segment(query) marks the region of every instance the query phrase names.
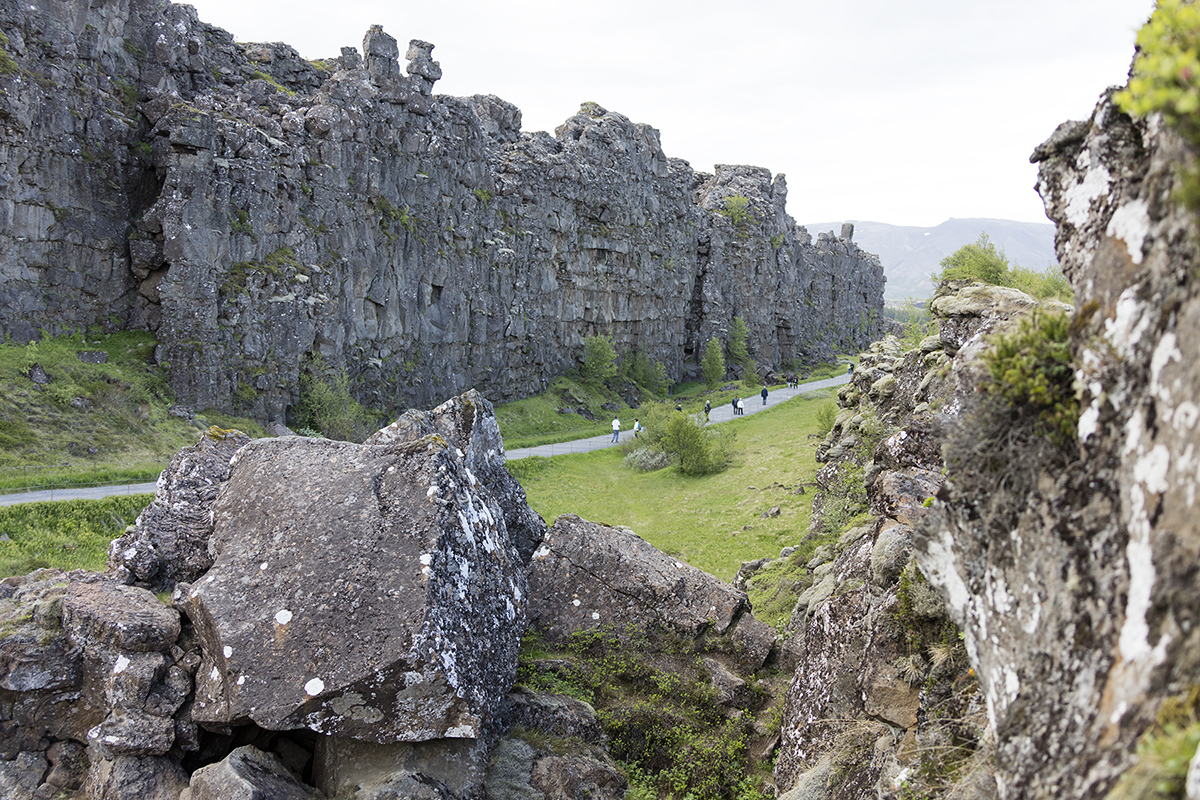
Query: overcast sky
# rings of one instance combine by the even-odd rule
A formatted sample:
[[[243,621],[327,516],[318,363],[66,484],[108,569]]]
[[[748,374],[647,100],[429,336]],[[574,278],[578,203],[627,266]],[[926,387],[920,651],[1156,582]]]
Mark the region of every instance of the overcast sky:
[[[365,0],[198,0],[200,18],[230,31],[240,41],[285,41],[311,59],[337,56],[344,45],[359,48],[368,26],[378,23],[400,42],[402,57],[410,38],[430,41],[444,74],[434,91],[453,95],[496,94],[520,107],[525,131],[552,130],[588,100],[659,129],[665,152],[707,172],[717,163],[753,164],[788,176],[790,214],[800,223],[864,220],[931,227],[951,217],[983,217],[1046,222],[1028,155],[1061,121],[1088,117],[1104,87],[1124,83],[1138,29],[1154,6],[1150,0],[707,0],[609,0],[588,4],[559,0],[440,0],[431,3]]]

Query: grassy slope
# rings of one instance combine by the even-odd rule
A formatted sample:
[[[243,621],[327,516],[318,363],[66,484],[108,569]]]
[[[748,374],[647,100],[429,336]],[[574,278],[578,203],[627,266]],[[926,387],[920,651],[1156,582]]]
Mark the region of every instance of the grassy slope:
[[[259,424],[209,410],[194,424],[167,413],[174,401],[162,373],[152,361],[154,337],[141,331],[97,336],[78,335],[45,340],[30,345],[0,344],[0,493],[54,485],[154,480],[173,454],[195,443],[199,435],[198,426],[236,427],[255,437],[264,434]],[[109,357],[105,364],[83,363],[76,354],[80,351],[103,351]],[[31,380],[30,370],[36,363],[50,380],[42,386]]]
[[[735,463],[722,474],[687,478],[674,467],[648,473],[636,473],[622,467],[621,460],[632,444],[590,453],[518,460],[509,465],[526,489],[530,504],[550,522],[567,512],[595,521],[627,526],[657,547],[723,579],[732,580],[741,562],[777,555],[782,547],[799,544],[808,529],[812,490],[796,495],[795,489],[811,482],[818,466],[815,461],[817,410],[832,394],[828,391],[783,403],[731,423],[737,432]],[[760,515],[778,505],[779,516],[764,518]]]

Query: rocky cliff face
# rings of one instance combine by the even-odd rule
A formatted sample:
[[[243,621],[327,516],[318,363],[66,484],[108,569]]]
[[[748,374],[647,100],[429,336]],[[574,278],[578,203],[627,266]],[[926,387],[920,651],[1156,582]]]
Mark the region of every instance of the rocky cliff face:
[[[1062,362],[1073,372],[1077,420],[1059,437],[1036,401],[1013,405],[988,390],[987,353],[1013,331],[1052,330],[1021,321],[1048,312],[1020,293],[993,287],[951,285],[930,305],[940,331],[906,354],[896,345],[876,344],[839,400],[843,410],[821,452],[827,489],[858,460],[872,516],[868,526],[850,529],[808,565],[811,574],[792,619],[791,649],[800,661],[790,691],[775,778],[788,798],[940,797],[1071,798],[1182,796],[1189,759],[1188,798],[1200,793],[1200,759],[1195,743],[1199,540],[1195,525],[1198,374],[1194,356],[1200,336],[1196,278],[1196,217],[1179,203],[1180,167],[1194,156],[1159,120],[1135,121],[1116,109],[1107,93],[1089,120],[1065,123],[1032,155],[1040,165],[1038,189],[1057,228],[1058,257],[1076,293],[1069,324],[1061,324]],[[1166,741],[1179,749],[1173,767],[1148,743]],[[1025,380],[1018,369],[1004,374],[1005,388]]]
[[[656,130],[587,102],[552,135],[521,133],[519,109],[493,96],[458,98],[432,94],[441,73],[427,42],[411,42],[403,69],[396,40],[377,28],[336,59],[308,63],[286,44],[244,45],[196,18],[193,9],[156,0],[129,0],[81,9],[63,1],[32,5],[6,1],[0,5],[5,58],[0,61],[0,146],[5,156],[0,186],[0,329],[17,339],[94,325],[142,327],[158,332],[159,354],[182,401],[281,419],[296,397],[299,376],[315,362],[349,371],[360,399],[389,408],[432,404],[473,386],[500,400],[534,392],[577,362],[583,335],[610,333],[619,347],[642,351],[677,375],[738,314],[749,324],[751,352],[764,367],[863,345],[873,337],[884,284],[880,262],[845,238],[812,238],[785,213],[786,183],[761,168],[722,166],[711,176],[663,153]]]

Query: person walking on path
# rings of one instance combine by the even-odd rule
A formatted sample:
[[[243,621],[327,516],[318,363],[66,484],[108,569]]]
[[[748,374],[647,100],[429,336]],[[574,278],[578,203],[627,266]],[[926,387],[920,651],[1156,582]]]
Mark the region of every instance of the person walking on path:
[[[768,390],[765,385],[761,391],[761,395],[764,407],[767,404]]]
[[[638,419],[639,418],[635,418],[635,422],[633,430],[634,430],[635,439],[639,437],[640,432],[642,428]]]
[[[738,406],[739,398],[735,395],[732,399],[731,406],[732,404],[733,414],[736,416],[738,412]]]
[[[737,411],[736,413],[740,416],[744,416],[745,410],[744,401],[739,397],[736,402],[737,404]]]
[[[711,410],[711,404],[709,400],[705,400],[704,410],[706,422],[708,422]]]
[[[619,418],[614,418],[612,421],[612,443],[619,443],[619,436],[621,425]]]

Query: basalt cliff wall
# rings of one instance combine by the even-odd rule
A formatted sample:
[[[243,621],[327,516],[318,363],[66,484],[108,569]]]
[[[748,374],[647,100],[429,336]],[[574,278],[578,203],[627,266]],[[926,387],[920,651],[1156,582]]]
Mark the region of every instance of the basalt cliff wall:
[[[758,167],[720,166],[709,175],[663,153],[656,130],[587,102],[552,135],[520,131],[521,111],[495,96],[451,97],[432,93],[441,72],[428,43],[412,41],[403,66],[397,41],[377,27],[335,59],[309,62],[285,44],[243,44],[197,18],[193,8],[161,1],[4,3],[0,3],[0,162],[0,331],[17,340],[94,326],[143,328],[157,332],[160,360],[181,400],[280,420],[297,396],[300,376],[314,365],[347,370],[359,399],[387,408],[430,405],[473,386],[498,400],[531,394],[577,363],[584,335],[611,334],[616,345],[660,360],[676,378],[738,314],[749,324],[751,353],[765,368],[864,345],[875,337],[884,279],[880,263],[844,236],[811,236],[785,213],[786,180]]]

